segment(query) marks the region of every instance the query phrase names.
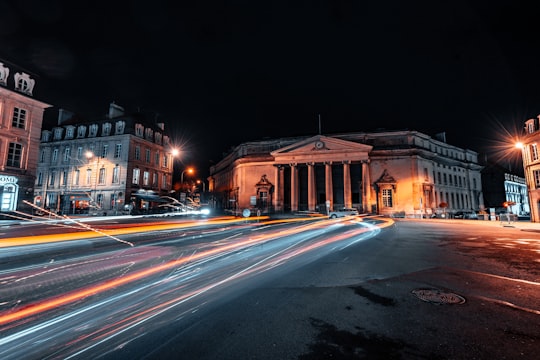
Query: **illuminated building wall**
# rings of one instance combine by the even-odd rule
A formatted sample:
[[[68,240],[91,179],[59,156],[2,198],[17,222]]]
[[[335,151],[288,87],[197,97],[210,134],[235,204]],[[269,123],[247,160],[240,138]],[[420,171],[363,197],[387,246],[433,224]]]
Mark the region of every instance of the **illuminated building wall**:
[[[0,212],[9,212],[16,211],[29,212],[32,208],[24,202],[26,200],[32,204],[36,172],[40,133],[45,109],[52,106],[33,98],[33,92],[36,82],[33,75],[19,68],[0,59]]]
[[[484,210],[480,169],[477,153],[450,145],[443,141],[415,131],[389,131],[370,133],[355,133],[287,138],[250,142],[239,145],[221,161],[210,169],[210,190],[214,195],[214,205],[240,214],[245,208],[267,212],[314,211],[323,213],[330,209],[337,209],[341,207],[356,207],[362,212],[414,217],[465,210]]]
[[[539,150],[540,144],[540,135],[539,118],[535,119],[530,119],[525,122],[525,134],[521,141],[523,145],[522,150],[522,156],[524,169],[525,179],[528,189],[530,212],[532,222],[540,222],[540,154]]]
[[[137,212],[148,212],[160,203],[159,196],[169,195],[172,187],[172,176],[173,164],[169,139],[165,132],[164,125],[148,122],[145,114],[138,113],[126,115],[121,107],[111,103],[108,115],[102,119],[93,121],[83,121],[63,110],[59,111],[58,123],[49,129],[43,129],[39,150],[38,169],[35,187],[36,194],[34,201],[36,205],[66,214],[90,214],[103,215]]]

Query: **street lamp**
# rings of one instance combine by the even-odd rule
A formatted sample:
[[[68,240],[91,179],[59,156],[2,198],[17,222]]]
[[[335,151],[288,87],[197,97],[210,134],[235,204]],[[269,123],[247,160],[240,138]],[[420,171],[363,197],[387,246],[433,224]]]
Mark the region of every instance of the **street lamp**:
[[[188,168],[184,170],[183,170],[181,174],[181,181],[180,181],[182,185],[184,183],[183,176],[184,178],[184,173],[187,172],[189,174],[193,174],[194,170],[193,168]]]

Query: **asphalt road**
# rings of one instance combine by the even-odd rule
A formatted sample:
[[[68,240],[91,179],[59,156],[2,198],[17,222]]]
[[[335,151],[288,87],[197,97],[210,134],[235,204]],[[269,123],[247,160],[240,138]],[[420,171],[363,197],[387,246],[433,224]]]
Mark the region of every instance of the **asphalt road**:
[[[323,359],[536,359],[540,351],[540,234],[509,227],[480,225],[476,222],[439,222],[402,220],[379,235],[275,278],[260,282],[251,290],[194,314],[189,321],[170,324],[149,336],[135,340],[114,353],[105,355],[105,359],[235,359],[298,359],[302,360]]]

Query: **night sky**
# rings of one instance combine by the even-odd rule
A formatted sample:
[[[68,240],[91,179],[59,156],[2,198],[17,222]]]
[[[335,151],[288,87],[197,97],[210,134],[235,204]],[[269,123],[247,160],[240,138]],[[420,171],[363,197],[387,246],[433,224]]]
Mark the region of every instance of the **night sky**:
[[[411,129],[432,135],[446,131],[447,143],[494,155],[507,141],[507,135],[521,131],[524,120],[540,115],[540,26],[536,9],[520,1],[344,1],[128,1],[0,1],[0,57],[21,65],[38,75],[33,97],[92,119],[106,114],[110,101],[122,106],[128,111],[154,111],[165,124],[173,141],[185,149],[180,166],[195,165],[204,173],[232,147],[242,142],[271,137],[324,134],[359,131]]]

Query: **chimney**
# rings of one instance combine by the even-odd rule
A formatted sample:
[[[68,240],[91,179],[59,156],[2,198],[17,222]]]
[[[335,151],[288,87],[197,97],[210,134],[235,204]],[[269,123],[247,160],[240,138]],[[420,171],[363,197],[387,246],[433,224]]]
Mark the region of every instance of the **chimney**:
[[[57,121],[58,125],[61,125],[72,118],[74,114],[71,112],[67,110],[60,108],[58,112],[58,119]]]
[[[111,119],[115,118],[116,117],[124,115],[124,108],[115,104],[113,101],[111,104],[110,102],[108,118]]]

